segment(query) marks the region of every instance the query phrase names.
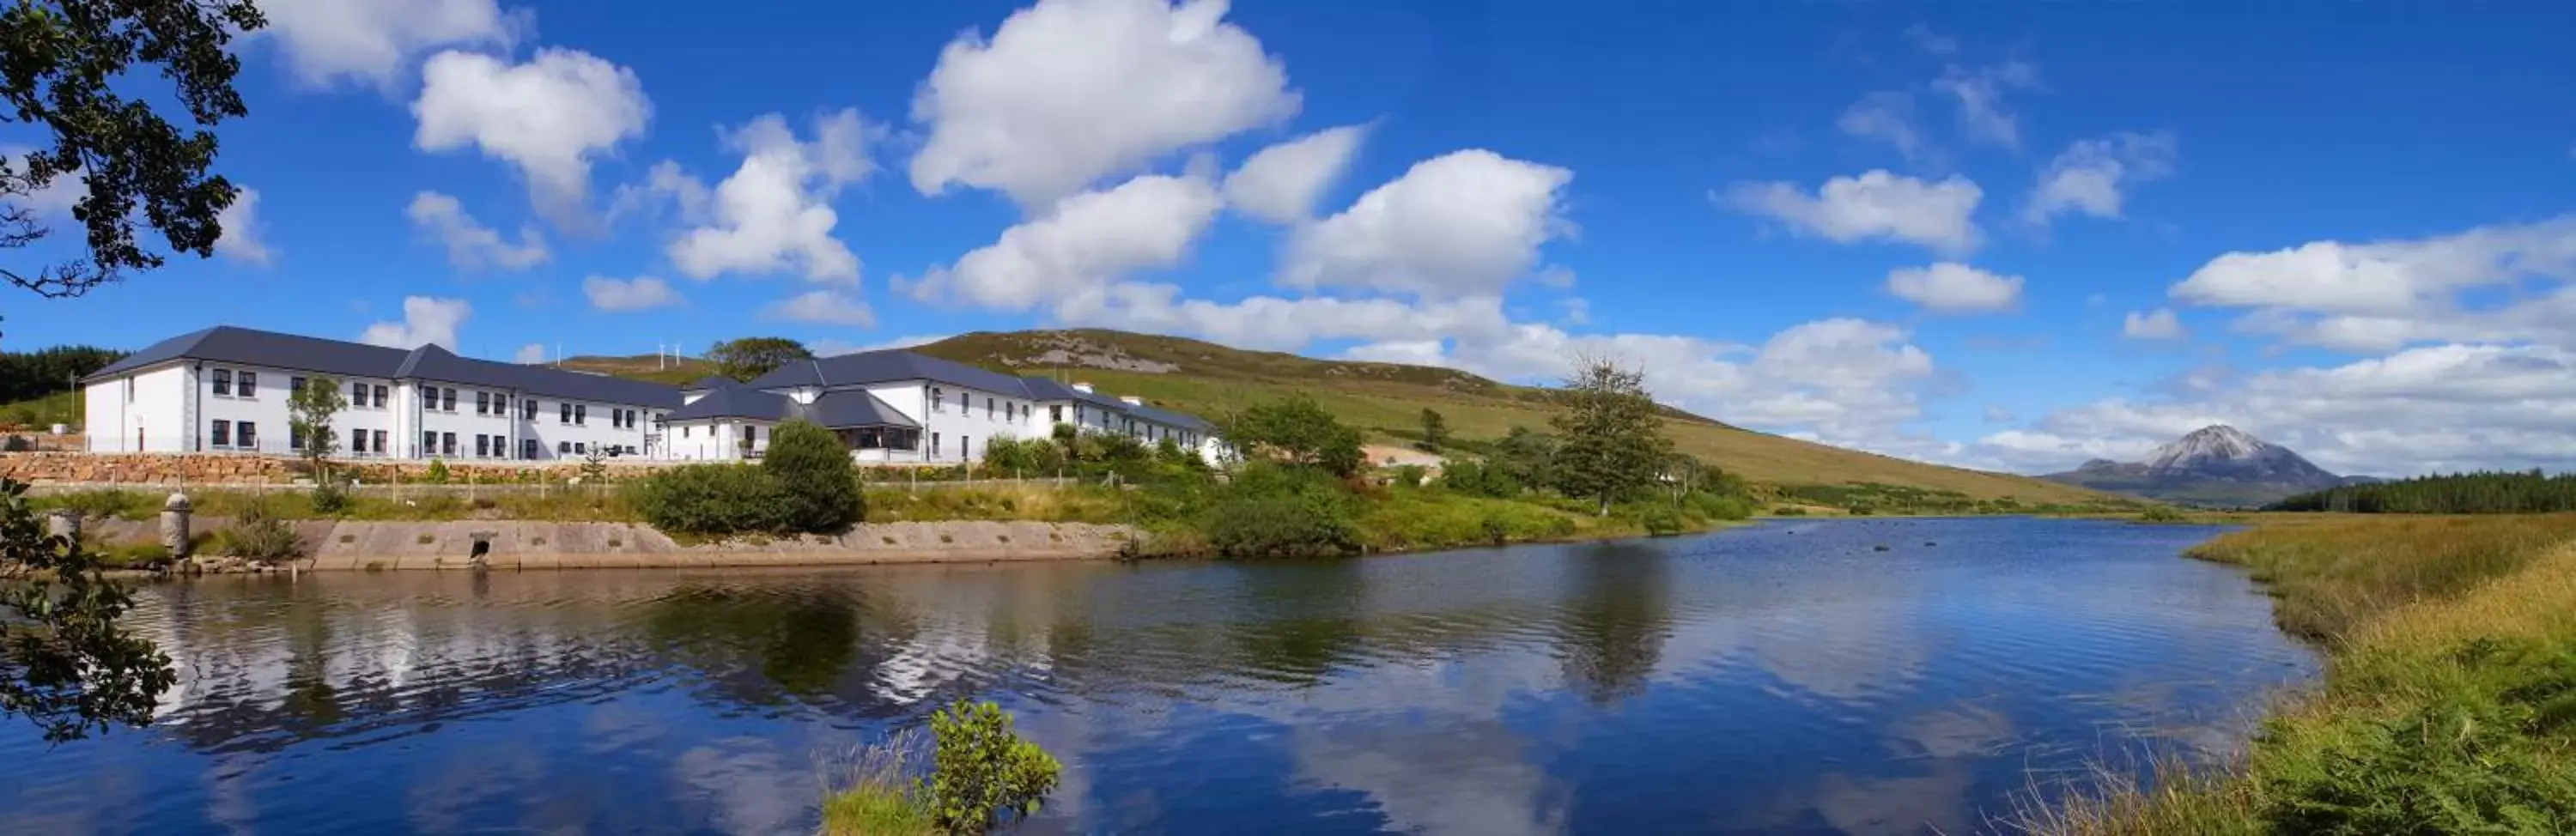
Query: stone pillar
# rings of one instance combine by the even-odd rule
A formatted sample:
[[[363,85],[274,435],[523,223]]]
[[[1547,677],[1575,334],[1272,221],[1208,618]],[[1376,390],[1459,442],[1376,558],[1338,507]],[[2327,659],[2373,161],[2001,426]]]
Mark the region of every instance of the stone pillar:
[[[190,537],[190,520],[192,505],[184,493],[173,492],[168,498],[161,516],[160,527],[161,543],[172,560],[185,560],[192,556]]]
[[[81,517],[79,512],[71,510],[54,510],[47,515],[47,533],[52,536],[60,537],[69,540],[76,541],[80,538]]]

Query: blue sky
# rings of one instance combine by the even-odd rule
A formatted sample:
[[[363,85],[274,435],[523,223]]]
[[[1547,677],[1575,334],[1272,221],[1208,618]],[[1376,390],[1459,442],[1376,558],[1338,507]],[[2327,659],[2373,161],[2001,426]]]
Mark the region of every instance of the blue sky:
[[[838,351],[978,330],[1085,324],[1186,334],[1249,347],[1453,365],[1514,380],[1547,381],[1586,351],[1643,364],[1664,400],[1747,426],[1928,460],[2027,472],[2127,456],[2209,421],[2232,422],[2349,473],[2576,463],[2576,233],[2576,66],[2563,49],[2576,9],[2542,2],[2449,13],[2435,4],[2251,4],[1645,3],[1604,10],[1563,3],[1296,2],[756,3],[727,7],[449,0],[278,0],[270,29],[240,43],[251,118],[224,126],[221,171],[256,193],[217,259],[183,261],[74,301],[10,303],[5,344],[139,344],[216,322],[399,343],[435,340],[496,360],[553,352],[630,354],[772,332]],[[77,194],[27,197],[56,211]]]

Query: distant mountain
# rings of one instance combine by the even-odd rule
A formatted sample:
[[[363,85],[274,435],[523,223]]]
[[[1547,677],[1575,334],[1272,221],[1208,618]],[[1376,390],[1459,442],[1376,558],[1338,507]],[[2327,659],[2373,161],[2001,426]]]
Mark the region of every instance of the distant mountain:
[[[2144,462],[2117,462],[2101,459],[2086,462],[2073,471],[2042,477],[2060,483],[2181,503],[2222,506],[2257,506],[2300,493],[2349,484],[2377,481],[2366,477],[2343,477],[2324,470],[2294,452],[2230,426],[2212,424],[2155,449]]]

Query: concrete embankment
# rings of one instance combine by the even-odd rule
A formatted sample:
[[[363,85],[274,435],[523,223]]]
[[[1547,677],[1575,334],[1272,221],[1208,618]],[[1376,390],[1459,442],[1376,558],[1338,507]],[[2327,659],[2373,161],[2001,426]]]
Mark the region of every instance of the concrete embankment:
[[[332,570],[501,569],[638,568],[736,566],[799,566],[1104,559],[1115,557],[1138,532],[1126,526],[1068,523],[955,521],[866,524],[838,536],[752,537],[705,543],[682,543],[648,526],[629,523],[489,520],[369,522],[320,520],[297,524],[308,555],[292,564],[303,570]]]

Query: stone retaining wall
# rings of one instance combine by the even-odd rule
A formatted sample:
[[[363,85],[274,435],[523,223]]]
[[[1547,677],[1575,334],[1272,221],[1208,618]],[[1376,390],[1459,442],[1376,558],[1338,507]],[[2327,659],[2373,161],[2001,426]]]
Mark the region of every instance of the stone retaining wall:
[[[0,476],[36,484],[56,483],[158,485],[234,485],[289,484],[305,476],[301,459],[264,455],[44,452],[0,453]],[[449,482],[532,483],[569,480],[580,475],[581,462],[537,465],[448,462]],[[430,462],[333,462],[334,472],[353,474],[361,483],[418,482],[426,478]],[[617,476],[676,463],[631,461],[611,461],[610,466]]]
[[[441,522],[375,522],[314,520],[297,523],[310,555],[292,565],[302,570],[351,570],[472,569],[479,562],[489,569],[617,568],[783,565],[822,565],[1095,559],[1115,557],[1140,532],[1125,526],[1072,523],[951,521],[865,524],[839,536],[810,535],[788,538],[749,538],[685,545],[648,526],[626,523],[477,520]],[[150,523],[113,520],[90,521],[104,540],[131,540],[151,537]],[[216,518],[198,518],[193,528],[208,532],[226,523]]]

